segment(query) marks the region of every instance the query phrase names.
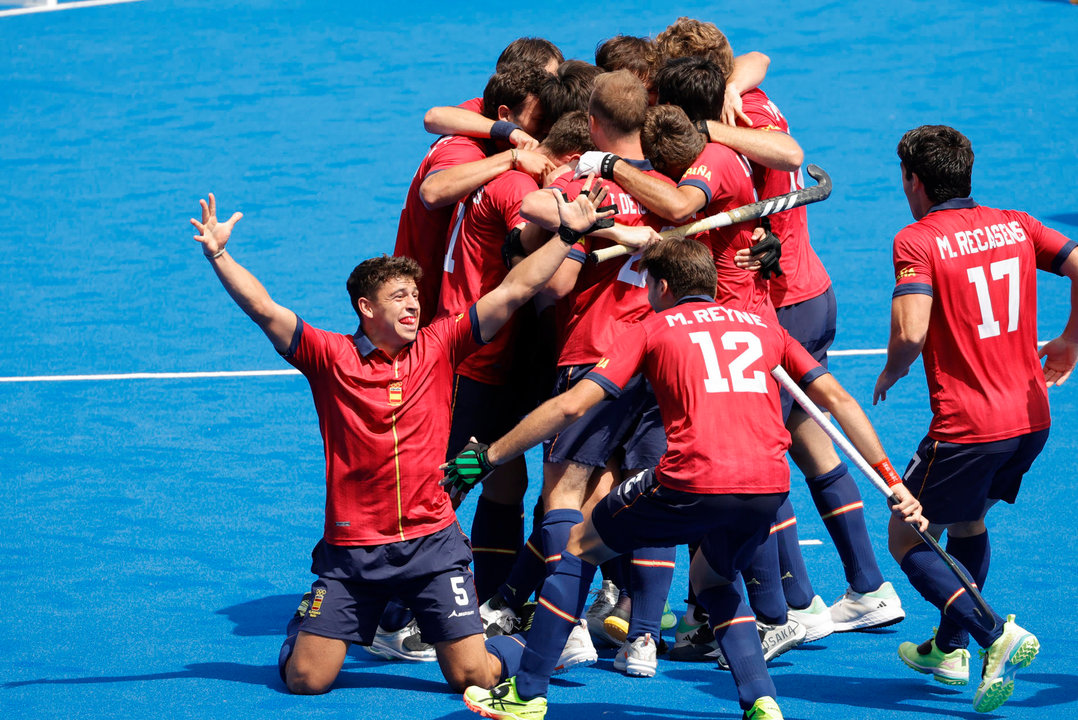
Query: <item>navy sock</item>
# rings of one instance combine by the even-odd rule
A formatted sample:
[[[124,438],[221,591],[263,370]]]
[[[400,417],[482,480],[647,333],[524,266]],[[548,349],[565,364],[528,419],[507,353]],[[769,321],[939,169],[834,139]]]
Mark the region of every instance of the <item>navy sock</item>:
[[[968,632],[981,647],[987,647],[999,637],[1002,632],[1003,621],[994,610],[988,618],[980,617],[973,601],[943,560],[922,542],[907,552],[900,564],[915,589],[934,606]],[[970,577],[968,571],[958,562],[960,570]]]
[[[646,548],[633,551],[631,556],[631,611],[628,635],[630,641],[649,633],[657,642],[661,632],[661,619],[673,576],[675,564],[676,547],[667,548]]]
[[[697,594],[698,599],[708,611],[715,636],[723,653],[727,660],[737,688],[741,708],[747,711],[758,698],[766,696],[776,697],[777,693],[767,670],[759,635],[751,609],[745,604],[736,588],[731,583],[705,589]]]
[[[783,591],[788,606],[801,609],[808,607],[815,596],[800,548],[796,519],[791,502],[788,497],[776,512],[776,521],[772,529],[772,535],[776,540],[779,556],[779,564],[782,574]]]
[[[749,603],[756,617],[762,622],[773,625],[784,624],[787,619],[787,604],[783,589],[779,564],[778,543],[773,526],[771,535],[757,548],[749,565],[742,573],[748,595]]]
[[[517,556],[523,544],[523,503],[508,505],[497,503],[480,496],[477,502],[472,528],[473,569],[477,596],[481,602],[491,597],[511,573]]]
[[[541,583],[546,573],[546,569],[542,547],[541,526],[537,522],[522,551],[516,558],[508,577],[498,590],[509,607],[518,611]]]
[[[548,511],[544,516],[540,528],[542,547],[546,569],[545,574],[549,575],[560,560],[562,552],[567,545],[570,532],[575,525],[583,522],[583,515],[581,511],[573,509],[556,509]]]
[[[401,629],[411,621],[414,616],[412,611],[395,599],[391,599],[387,604],[383,612],[379,621],[379,627],[388,632],[394,632]]]
[[[569,635],[582,613],[596,566],[586,563],[567,551],[563,551],[553,573],[546,578],[528,636],[528,641],[521,660],[521,666],[516,675],[516,685],[519,695],[525,699],[547,694],[550,677],[556,667]]]
[[[877,590],[884,581],[876,560],[864,518],[863,502],[859,491],[845,464],[841,462],[834,469],[819,476],[806,479],[816,507],[840,556],[848,583],[853,590],[861,594]]]
[[[286,638],[282,645],[279,653],[278,664],[279,674],[283,682],[286,682],[286,664],[294,649],[299,630],[299,626],[304,616],[297,613],[291,618],[286,627]]]
[[[965,538],[958,538],[948,535],[946,550],[951,556],[969,571],[977,587],[983,591],[989,567],[991,552],[988,531],[982,534]],[[952,618],[942,614],[936,634],[936,645],[945,652],[968,647],[968,634]]]
[[[518,635],[497,635],[484,640],[487,652],[497,657],[501,663],[501,672],[499,676],[499,683],[519,672],[523,652],[526,644]]]

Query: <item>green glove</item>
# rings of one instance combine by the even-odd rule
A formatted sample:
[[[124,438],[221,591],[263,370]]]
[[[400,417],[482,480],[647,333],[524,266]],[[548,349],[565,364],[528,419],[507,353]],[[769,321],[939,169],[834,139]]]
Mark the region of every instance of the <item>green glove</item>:
[[[455,499],[464,495],[475,485],[483,480],[493,472],[494,466],[488,461],[487,456],[488,444],[480,443],[473,438],[455,457],[443,466],[445,477],[440,484],[446,488],[451,498]]]

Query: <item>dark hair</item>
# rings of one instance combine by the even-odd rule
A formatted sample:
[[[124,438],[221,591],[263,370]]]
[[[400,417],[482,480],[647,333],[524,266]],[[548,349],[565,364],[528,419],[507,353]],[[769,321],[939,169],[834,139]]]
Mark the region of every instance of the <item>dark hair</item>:
[[[693,56],[669,60],[660,68],[655,77],[655,86],[658,91],[658,104],[674,104],[682,108],[691,121],[719,119],[722,112],[726,83],[722,70],[712,61],[702,57]]]
[[[707,246],[693,239],[680,240],[671,238],[665,238],[645,248],[643,253],[641,267],[656,281],[665,279],[671,292],[677,299],[694,295],[705,295],[714,299],[717,289],[717,270],[711,251]]]
[[[541,144],[555,159],[576,153],[581,153],[596,149],[590,135],[587,114],[581,110],[563,114],[552,127]]]
[[[961,133],[953,128],[943,125],[924,125],[908,131],[898,143],[897,152],[903,165],[907,181],[915,172],[924,185],[927,196],[935,205],[954,198],[965,198],[971,195],[971,181],[974,155],[970,141]]]
[[[645,156],[656,170],[677,181],[704,150],[706,143],[704,136],[695,128],[681,108],[675,105],[660,105],[648,108],[641,134],[641,145]]]
[[[418,284],[422,277],[421,266],[411,257],[384,255],[367,259],[354,268],[347,281],[347,288],[353,309],[359,314],[357,302],[361,296],[372,300],[384,283],[396,278],[411,278]]]
[[[654,41],[647,37],[618,35],[600,43],[595,49],[595,64],[608,72],[623,69],[630,71],[644,82],[646,87],[650,84],[654,69],[657,53]]]
[[[538,97],[541,87],[550,76],[544,71],[533,66],[516,63],[507,66],[490,77],[483,93],[483,115],[489,119],[497,120],[499,107],[504,105],[515,113],[519,113],[525,100],[530,96]]]
[[[539,92],[539,98],[546,122],[551,125],[566,113],[578,110],[586,110],[596,77],[604,72],[600,67],[578,60],[569,60],[560,64],[555,75],[547,77]]]
[[[497,60],[496,71],[501,72],[503,67],[515,63],[521,63],[544,69],[550,60],[555,60],[560,64],[564,59],[560,50],[551,42],[545,39],[536,37],[521,37],[510,43],[502,52]]]
[[[648,104],[647,91],[642,82],[627,69],[601,74],[597,79],[588,106],[589,114],[618,134],[623,135],[639,131],[643,124]]]

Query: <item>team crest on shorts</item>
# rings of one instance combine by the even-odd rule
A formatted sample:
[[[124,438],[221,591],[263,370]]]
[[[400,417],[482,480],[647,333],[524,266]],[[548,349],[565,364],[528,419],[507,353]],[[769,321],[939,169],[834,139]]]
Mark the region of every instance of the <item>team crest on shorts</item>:
[[[321,611],[321,606],[327,592],[325,588],[318,588],[316,590],[306,617],[314,618],[320,615]]]
[[[399,406],[403,403],[403,382],[394,382],[389,385],[388,390],[388,399],[389,405],[394,407]]]

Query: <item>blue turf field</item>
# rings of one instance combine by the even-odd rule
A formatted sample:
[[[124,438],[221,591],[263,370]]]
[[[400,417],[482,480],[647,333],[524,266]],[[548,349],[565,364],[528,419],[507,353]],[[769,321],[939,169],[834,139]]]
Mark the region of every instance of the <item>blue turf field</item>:
[[[451,3],[147,2],[0,19],[0,307],[11,322],[0,377],[285,369],[270,346],[225,294],[199,254],[186,221],[207,191],[216,191],[222,210],[246,212],[230,248],[277,298],[315,325],[350,332],[354,327],[343,281],[358,259],[391,249],[405,189],[430,140],[421,129],[423,109],[453,103],[478,95],[502,46],[521,34],[549,36],[571,57],[590,58],[595,42],[616,33],[655,34],[680,13],[716,21],[739,51],[762,49],[774,60],[764,88],[784,111],[809,160],[832,173],[835,194],[809,212],[814,244],[832,273],[840,303],[839,350],[879,349],[886,342],[891,281],[889,238],[909,220],[893,148],[904,130],[926,122],[954,124],[972,139],[977,156],[973,195],[983,204],[1019,207],[1078,237],[1078,203],[1074,199],[1078,6],[1044,0],[999,4],[918,0],[893,4],[826,2],[727,4],[687,2],[671,7],[631,0],[590,12],[581,5],[465,6]],[[288,696],[277,678],[275,662],[284,623],[309,581],[308,553],[321,531],[322,450],[305,381],[289,376],[0,383],[0,493],[5,511],[0,546],[0,712],[4,718],[473,717],[442,683],[437,667],[380,663],[355,650],[334,692],[313,699]],[[996,717],[1078,718],[1078,656],[1069,632],[1078,565],[1073,484],[1078,430],[1078,379],[1051,394],[1056,422],[1047,448],[1027,480],[1018,506],[993,513],[994,562],[986,596],[1041,636],[1043,652]],[[772,667],[787,718],[889,718],[973,717],[969,691],[933,684],[903,668],[894,653],[898,641],[928,637],[934,618],[884,552],[882,501],[865,489],[881,564],[907,602],[907,622],[879,633],[838,636],[781,657]],[[549,717],[739,718],[730,677],[706,666],[663,663],[656,679],[631,681],[612,671],[609,651],[597,666],[555,680]],[[904,462],[928,425],[927,401],[918,367],[871,416],[897,465]],[[865,402],[883,358],[857,354],[833,359],[835,375]],[[818,592],[831,601],[844,590],[835,552],[826,544],[804,548]],[[1066,283],[1047,277],[1041,284],[1041,338],[1053,337],[1066,317]],[[794,482],[802,539],[825,538],[802,483]],[[671,603],[681,611],[686,564],[681,557]]]

